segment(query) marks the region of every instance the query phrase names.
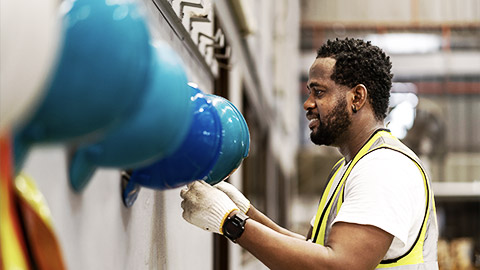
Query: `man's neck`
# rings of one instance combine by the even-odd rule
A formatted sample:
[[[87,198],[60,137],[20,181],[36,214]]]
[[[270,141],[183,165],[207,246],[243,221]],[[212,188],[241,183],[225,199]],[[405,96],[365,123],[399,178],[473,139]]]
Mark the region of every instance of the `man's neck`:
[[[350,162],[370,138],[375,131],[379,129],[384,128],[383,124],[375,122],[369,125],[358,125],[356,128],[353,124],[352,127],[344,137],[345,138],[343,142],[339,143],[338,148],[340,152],[345,158],[346,162]]]

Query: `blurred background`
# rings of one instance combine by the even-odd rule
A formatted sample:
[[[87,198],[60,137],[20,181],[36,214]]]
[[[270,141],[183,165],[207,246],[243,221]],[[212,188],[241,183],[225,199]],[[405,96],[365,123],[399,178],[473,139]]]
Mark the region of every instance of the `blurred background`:
[[[306,69],[315,55],[315,51],[325,40],[338,37],[356,37],[368,40],[382,48],[390,55],[393,64],[394,82],[390,104],[390,112],[386,120],[388,128],[399,138],[419,155],[429,169],[435,193],[440,232],[439,261],[441,269],[468,269],[479,268],[480,244],[480,122],[477,117],[480,109],[480,1],[424,1],[420,0],[406,1],[301,1],[301,36],[300,47],[302,63],[301,82],[306,83],[308,74]],[[318,179],[325,179],[327,168],[320,169],[319,164],[331,165],[335,158],[325,149],[317,148],[313,150],[308,138],[309,132],[304,119],[302,126],[301,144],[298,156],[298,193],[301,204],[313,205],[305,199],[321,191],[324,184]],[[305,84],[301,96],[306,97]]]
[[[308,70],[315,58],[317,49],[328,39],[351,37],[369,40],[386,51],[393,63],[394,82],[387,123],[393,133],[416,152],[428,167],[433,182],[441,240],[438,247],[440,269],[480,269],[480,117],[480,0],[301,0],[191,0],[138,0],[138,4],[147,20],[151,38],[169,44],[181,58],[189,81],[194,82],[204,91],[227,98],[243,113],[249,127],[251,139],[249,156],[228,180],[242,190],[255,206],[281,225],[305,236],[325,185],[328,173],[340,156],[335,148],[314,146],[309,139],[308,125],[302,105],[307,96],[306,85]],[[69,269],[266,269],[263,265],[251,255],[222,237],[205,232],[185,222],[181,216],[179,188],[161,191],[142,189],[134,205],[127,209],[122,202],[120,169],[98,169],[82,194],[73,192],[68,183],[70,149],[60,146],[38,146],[32,150],[22,170],[35,179],[51,210],[53,223]]]

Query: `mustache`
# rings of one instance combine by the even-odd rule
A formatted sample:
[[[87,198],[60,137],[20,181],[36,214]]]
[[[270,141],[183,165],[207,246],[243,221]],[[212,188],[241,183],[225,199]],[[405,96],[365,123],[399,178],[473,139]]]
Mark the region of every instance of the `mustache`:
[[[310,119],[312,117],[318,117],[319,115],[310,110],[309,109],[306,113],[307,120],[308,119]]]

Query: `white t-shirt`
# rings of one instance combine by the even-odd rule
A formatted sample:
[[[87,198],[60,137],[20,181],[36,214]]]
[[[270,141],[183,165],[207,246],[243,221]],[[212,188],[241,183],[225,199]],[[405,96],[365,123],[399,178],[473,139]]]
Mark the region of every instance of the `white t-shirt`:
[[[387,149],[379,149],[361,158],[352,170],[346,183],[344,195],[345,199],[336,218],[333,223],[343,222],[375,226],[393,235],[394,239],[388,251],[383,259],[392,259],[404,254],[413,244],[417,236],[423,221],[426,206],[425,191],[422,175],[415,163],[403,154]]]

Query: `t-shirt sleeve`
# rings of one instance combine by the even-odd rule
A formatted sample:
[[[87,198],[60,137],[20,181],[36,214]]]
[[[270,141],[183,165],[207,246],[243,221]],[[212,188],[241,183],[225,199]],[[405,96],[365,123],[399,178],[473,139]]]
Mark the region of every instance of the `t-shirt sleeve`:
[[[316,215],[313,215],[312,219],[310,220],[310,224],[313,228],[315,225],[315,223]]]
[[[419,207],[425,204],[425,197],[422,178],[417,166],[405,155],[389,149],[379,149],[365,156],[355,165],[346,184],[343,204],[334,222],[344,222],[375,226],[393,235],[405,246],[411,229],[419,213]]]

